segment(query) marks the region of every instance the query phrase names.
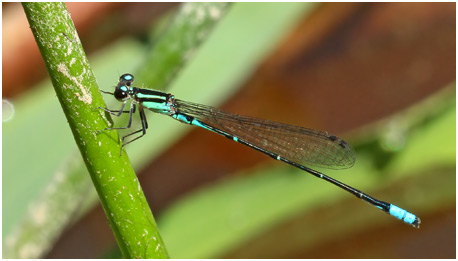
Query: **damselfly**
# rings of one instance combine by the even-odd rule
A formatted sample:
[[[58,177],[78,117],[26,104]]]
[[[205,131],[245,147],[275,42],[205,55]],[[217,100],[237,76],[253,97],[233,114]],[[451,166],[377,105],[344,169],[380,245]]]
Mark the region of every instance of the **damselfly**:
[[[124,146],[140,138],[145,134],[148,127],[144,109],[169,116],[181,122],[200,127],[218,134],[259,151],[273,158],[284,162],[307,172],[317,177],[329,182],[412,226],[418,228],[421,220],[413,214],[392,204],[378,200],[360,191],[311,168],[305,166],[316,166],[331,169],[343,169],[353,167],[356,158],[354,151],[348,143],[334,135],[325,132],[266,120],[243,116],[222,111],[212,107],[177,99],[171,94],[155,90],[133,87],[134,76],[130,74],[123,74],[120,79],[113,93],[101,91],[113,95],[119,101],[124,102],[119,110],[112,110],[100,107],[97,109],[102,109],[115,116],[119,116],[123,113],[129,113],[129,121],[127,127],[115,127],[102,130],[127,129],[131,127],[133,115],[136,111],[137,104],[142,128],[126,135],[122,139],[121,156]],[[126,138],[138,133],[138,136],[126,142]],[[124,110],[129,100],[132,100],[129,110]]]

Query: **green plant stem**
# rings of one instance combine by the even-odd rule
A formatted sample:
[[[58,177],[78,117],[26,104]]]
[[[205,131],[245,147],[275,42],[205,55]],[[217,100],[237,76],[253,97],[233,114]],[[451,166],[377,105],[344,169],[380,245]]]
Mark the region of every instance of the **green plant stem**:
[[[116,131],[109,131],[98,133],[98,131],[108,127],[104,112],[93,108],[105,106],[97,87],[96,81],[85,54],[75,28],[65,4],[61,3],[22,3],[31,29],[44,60],[55,90],[82,156],[98,194],[119,246],[125,258],[168,258],[167,253],[161,238],[156,228],[156,224],[134,171],[125,153],[119,157],[120,148],[119,139]]]

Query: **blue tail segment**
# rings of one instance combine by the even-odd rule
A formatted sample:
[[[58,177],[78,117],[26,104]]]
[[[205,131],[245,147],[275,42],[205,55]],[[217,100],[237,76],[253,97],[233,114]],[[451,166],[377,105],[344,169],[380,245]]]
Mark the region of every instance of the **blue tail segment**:
[[[391,204],[390,203],[389,214],[405,222],[406,223],[418,228],[421,222],[421,220],[413,214],[395,205]]]

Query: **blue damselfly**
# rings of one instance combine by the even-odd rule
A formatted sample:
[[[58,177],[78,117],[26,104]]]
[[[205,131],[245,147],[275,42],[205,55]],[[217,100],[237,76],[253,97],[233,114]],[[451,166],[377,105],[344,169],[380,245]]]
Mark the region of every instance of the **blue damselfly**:
[[[124,146],[144,136],[148,125],[145,115],[144,108],[157,113],[167,115],[181,122],[200,127],[218,134],[259,151],[269,156],[305,171],[319,178],[331,183],[393,216],[417,228],[420,224],[420,219],[413,214],[392,204],[378,200],[350,186],[306,166],[316,166],[331,169],[344,169],[352,167],[356,159],[355,152],[348,143],[336,136],[322,131],[229,113],[212,107],[177,99],[171,94],[155,90],[133,87],[134,76],[130,74],[124,74],[120,78],[114,92],[102,92],[113,95],[119,101],[124,102],[119,110],[112,110],[100,107],[97,109],[102,109],[115,116],[119,116],[123,113],[129,113],[129,121],[127,127],[112,127],[103,130],[126,129],[131,127],[133,115],[138,107],[142,128],[126,135],[122,139],[121,155]],[[138,136],[126,142],[124,139],[138,133]],[[131,100],[130,110],[124,110],[129,100]]]

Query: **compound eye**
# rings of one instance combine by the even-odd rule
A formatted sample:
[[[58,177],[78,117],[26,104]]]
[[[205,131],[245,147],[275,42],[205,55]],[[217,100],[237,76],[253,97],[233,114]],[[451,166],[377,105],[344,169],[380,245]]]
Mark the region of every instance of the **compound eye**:
[[[131,85],[134,80],[134,76],[132,74],[126,73],[127,74],[123,74],[120,78],[119,82],[123,84],[123,85],[130,86],[131,86]]]
[[[118,100],[124,100],[129,97],[129,88],[126,86],[124,85],[117,88],[116,89],[114,93],[115,98]]]

